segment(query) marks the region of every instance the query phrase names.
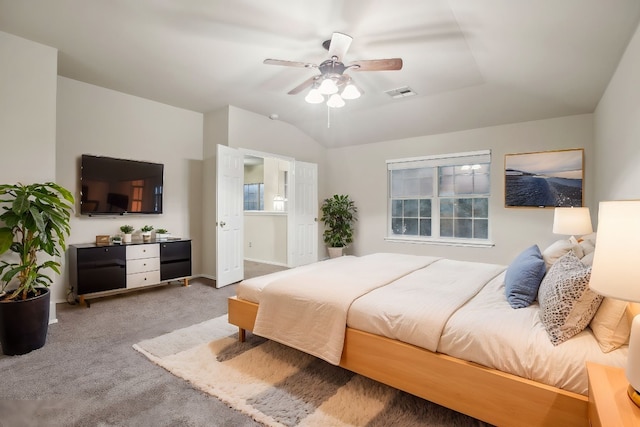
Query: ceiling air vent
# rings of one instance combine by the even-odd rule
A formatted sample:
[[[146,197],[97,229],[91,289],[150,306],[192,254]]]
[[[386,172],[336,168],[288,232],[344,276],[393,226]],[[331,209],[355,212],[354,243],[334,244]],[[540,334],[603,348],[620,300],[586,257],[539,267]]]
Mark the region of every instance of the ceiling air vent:
[[[397,99],[417,95],[417,93],[407,86],[399,88],[390,90],[385,92],[387,94],[391,97],[395,99]]]

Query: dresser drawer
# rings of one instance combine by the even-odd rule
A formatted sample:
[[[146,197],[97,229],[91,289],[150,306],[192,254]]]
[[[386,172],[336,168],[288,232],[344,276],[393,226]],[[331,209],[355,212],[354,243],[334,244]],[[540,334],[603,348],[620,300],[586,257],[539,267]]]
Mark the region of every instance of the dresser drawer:
[[[160,270],[151,271],[129,274],[127,274],[127,289],[141,287],[160,283]]]
[[[160,266],[160,261],[158,257],[152,258],[134,259],[127,261],[127,274],[132,274],[151,271],[159,270]]]
[[[152,244],[146,244],[127,246],[126,249],[126,260],[160,257],[160,251],[159,244],[154,243]]]

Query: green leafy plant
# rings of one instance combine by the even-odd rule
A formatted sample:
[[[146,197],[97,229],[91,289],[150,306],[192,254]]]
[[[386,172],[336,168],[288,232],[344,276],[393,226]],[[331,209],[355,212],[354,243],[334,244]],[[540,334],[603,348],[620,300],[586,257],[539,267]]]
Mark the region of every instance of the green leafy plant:
[[[60,275],[60,262],[49,259],[41,263],[38,262],[38,253],[43,252],[52,257],[59,257],[66,250],[65,239],[70,233],[70,220],[74,202],[73,195],[66,189],[52,182],[29,184],[8,184],[0,185],[0,205],[3,212],[0,216],[0,255],[10,252],[17,254],[17,262],[12,259],[0,261],[0,279],[5,300],[22,300],[39,295],[41,287],[48,287],[53,280],[44,272],[49,268]],[[9,290],[9,284],[17,281],[16,289]]]
[[[353,227],[356,220],[357,208],[352,200],[346,195],[340,195],[336,194],[331,197],[324,200],[321,206],[322,215],[321,220],[325,225],[325,230],[323,234],[324,243],[331,247],[347,247],[353,240]]]
[[[120,231],[124,233],[125,234],[130,234],[134,231],[134,227],[130,225],[124,225],[120,227]]]
[[[159,234],[167,234],[168,232],[168,230],[163,228],[158,228],[157,230],[156,228],[156,233]]]
[[[146,225],[142,227],[141,230],[143,233],[147,233],[152,231],[154,229],[153,226],[147,225]]]

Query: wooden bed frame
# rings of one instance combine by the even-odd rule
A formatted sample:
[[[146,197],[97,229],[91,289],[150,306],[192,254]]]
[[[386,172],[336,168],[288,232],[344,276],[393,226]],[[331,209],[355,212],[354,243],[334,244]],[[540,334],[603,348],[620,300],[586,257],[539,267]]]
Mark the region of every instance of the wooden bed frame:
[[[433,352],[402,342],[347,327],[345,341],[340,366],[367,377],[459,412],[498,426],[582,426],[588,426],[588,397],[442,354]],[[246,331],[253,331],[259,304],[231,297],[228,301],[229,323],[239,327],[239,340],[244,341]]]

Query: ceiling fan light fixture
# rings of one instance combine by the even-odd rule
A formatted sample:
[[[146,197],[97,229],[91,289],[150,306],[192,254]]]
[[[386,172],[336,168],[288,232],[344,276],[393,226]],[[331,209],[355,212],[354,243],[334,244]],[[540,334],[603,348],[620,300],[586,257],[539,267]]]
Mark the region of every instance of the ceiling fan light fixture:
[[[351,100],[359,98],[361,95],[360,91],[358,90],[356,86],[350,83],[351,84],[347,84],[341,94],[341,97],[344,99]]]
[[[314,88],[309,91],[309,92],[305,98],[306,103],[316,104],[324,102],[324,98],[322,94],[320,93],[318,89]]]
[[[323,95],[329,95],[334,94],[338,92],[338,87],[336,83],[333,79],[329,78],[324,78],[319,87],[318,88],[319,93]]]
[[[331,107],[332,108],[339,108],[343,107],[346,103],[345,102],[341,96],[337,94],[333,94],[329,99],[327,102],[327,106]]]

